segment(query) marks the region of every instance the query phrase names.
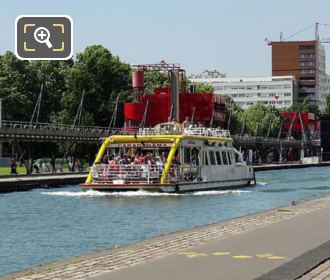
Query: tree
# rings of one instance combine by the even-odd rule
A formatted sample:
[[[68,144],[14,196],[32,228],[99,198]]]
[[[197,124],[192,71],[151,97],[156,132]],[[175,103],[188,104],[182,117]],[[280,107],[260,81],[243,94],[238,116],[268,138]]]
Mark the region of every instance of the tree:
[[[265,106],[259,103],[257,103],[246,110],[246,130],[250,135],[265,136],[267,135],[269,128],[270,130],[270,136],[277,136],[278,131],[280,126],[280,113],[279,109],[278,109],[273,106]]]
[[[306,97],[303,102],[304,103],[298,103],[294,104],[288,108],[288,111],[295,111],[306,112],[313,113],[317,116],[321,115],[320,114],[320,111],[317,105],[311,103],[308,97]]]
[[[325,112],[329,114],[330,112],[330,95],[329,93],[326,97],[326,105]]]
[[[61,98],[66,94],[68,90],[68,86],[67,77],[70,70],[73,65],[73,60],[66,61],[31,61],[27,67],[27,70],[32,77],[32,81],[31,89],[36,99],[39,94],[41,85],[43,85],[43,89],[40,110],[39,121],[44,122],[58,122],[56,117],[61,111]]]
[[[28,72],[28,61],[24,61],[17,59],[13,53],[8,51],[4,55],[0,57],[0,97],[4,98],[3,105],[3,118],[7,120],[14,120],[25,121],[31,116],[35,99],[31,90],[31,84],[32,74]]]
[[[154,70],[156,71],[146,71],[144,72],[145,82],[145,86],[144,91],[148,93],[151,92],[153,92],[154,88],[163,87],[168,87],[169,85],[168,77],[164,72],[158,71]]]
[[[198,93],[213,93],[215,89],[214,88],[211,84],[206,83],[202,83],[199,82],[195,83],[195,92]]]
[[[232,134],[240,134],[243,126],[244,119],[243,114],[244,116],[244,110],[240,107],[236,105],[236,104],[231,97],[225,95],[225,99],[227,111],[226,118],[227,122],[226,127],[229,129]]]
[[[64,123],[72,124],[80,102],[83,90],[85,94],[81,124],[86,125],[98,125],[105,126],[109,125],[110,119],[115,106],[117,95],[121,93],[127,100],[129,95],[127,93],[131,87],[131,69],[129,64],[121,62],[118,56],[113,56],[109,50],[100,45],[96,45],[85,48],[84,52],[78,54],[75,63],[68,73],[68,93],[63,96],[61,102],[63,108],[62,113],[62,118]]]

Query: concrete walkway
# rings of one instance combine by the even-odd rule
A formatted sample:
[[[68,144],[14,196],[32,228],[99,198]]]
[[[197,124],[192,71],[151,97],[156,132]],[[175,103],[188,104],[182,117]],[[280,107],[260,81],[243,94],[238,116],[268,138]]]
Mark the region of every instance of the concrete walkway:
[[[154,260],[144,264],[130,267],[125,269],[102,274],[98,276],[87,278],[102,280],[108,279],[115,280],[143,279],[144,280],[166,280],[170,279],[183,280],[207,280],[211,279],[232,280],[246,280],[253,279],[277,267],[322,244],[330,239],[330,225],[329,221],[330,211],[330,205],[325,208],[277,222],[260,228],[224,238],[220,237],[201,245],[193,246],[187,250],[179,251],[165,257]],[[306,272],[308,268],[308,262],[305,271],[298,271],[298,274],[292,274],[293,269],[286,275],[273,276],[273,278],[262,277],[262,279],[296,279]],[[330,257],[330,251],[327,250],[328,257]],[[289,278],[283,278],[283,276],[289,276]],[[327,279],[325,278],[315,278],[318,279]]]
[[[249,280],[263,275],[283,265],[292,263],[298,256],[323,244],[330,239],[330,225],[329,221],[330,209],[330,196],[319,199],[309,201],[293,206],[272,210],[198,228],[151,239],[139,243],[75,258],[8,275],[0,279],[50,280],[59,279],[91,279],[96,280],[109,279],[113,280],[120,279],[141,279],[145,280],[152,279],[179,279],[220,279],[224,280],[229,279]],[[291,274],[289,279],[296,279],[317,266],[321,261],[306,263],[306,270],[295,275]],[[328,278],[314,278],[323,280]],[[323,272],[327,269],[323,267]]]

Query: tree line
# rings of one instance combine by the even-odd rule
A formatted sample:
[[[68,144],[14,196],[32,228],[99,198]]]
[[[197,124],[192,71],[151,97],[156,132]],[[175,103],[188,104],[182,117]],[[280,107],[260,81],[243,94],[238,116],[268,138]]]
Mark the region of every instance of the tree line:
[[[80,125],[89,125],[108,126],[119,94],[121,102],[127,102],[131,100],[131,67],[128,63],[121,61],[119,57],[113,54],[106,48],[100,45],[88,46],[83,52],[77,54],[75,59],[64,61],[24,61],[17,59],[15,55],[9,51],[0,56],[0,98],[3,98],[3,120],[30,121],[39,93],[42,85],[43,90],[39,117],[38,121],[72,125],[84,91],[84,99]],[[257,134],[268,134],[269,126],[273,126],[270,133],[276,134],[280,126],[280,111],[274,107],[257,104],[246,110],[242,109],[227,97],[227,105],[228,109],[227,120],[231,119],[228,124],[233,134],[247,133],[252,135]],[[150,71],[145,74],[145,91],[150,92],[155,86],[167,86],[167,77],[164,73]],[[317,106],[309,103],[307,98],[304,103],[294,105],[287,110],[293,111],[300,110],[320,114]],[[214,88],[208,84],[196,83],[196,92],[213,92]],[[330,97],[327,97],[327,111],[330,112]],[[189,88],[189,79],[184,82]]]

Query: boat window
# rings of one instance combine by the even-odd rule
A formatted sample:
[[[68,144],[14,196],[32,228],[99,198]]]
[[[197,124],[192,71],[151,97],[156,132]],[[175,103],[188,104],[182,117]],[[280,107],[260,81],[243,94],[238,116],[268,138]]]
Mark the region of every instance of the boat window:
[[[223,163],[224,165],[228,165],[227,155],[226,151],[221,151]]]
[[[199,155],[199,149],[197,148],[193,148],[191,152],[191,164],[194,166],[199,166],[200,162]]]
[[[221,157],[220,152],[221,151],[216,151],[215,154],[216,152],[216,157],[218,165],[222,165]]]
[[[214,152],[215,151],[211,150],[209,151],[210,161],[211,166],[212,165],[216,165],[215,157]]]
[[[185,148],[183,149],[184,155],[184,162],[185,164],[189,164],[190,166],[191,162],[191,152],[190,148]]]
[[[205,161],[205,165],[209,165],[208,160],[207,153],[205,150],[204,155]]]
[[[231,152],[229,151],[227,151],[228,159],[228,164],[231,165],[232,164],[231,161],[232,161],[231,156]]]

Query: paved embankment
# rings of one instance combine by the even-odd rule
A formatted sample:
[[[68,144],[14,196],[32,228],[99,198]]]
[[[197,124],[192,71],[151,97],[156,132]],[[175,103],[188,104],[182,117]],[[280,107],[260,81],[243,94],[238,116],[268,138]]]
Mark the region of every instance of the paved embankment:
[[[312,163],[308,164],[294,163],[273,164],[253,165],[255,171],[265,171],[272,170],[291,169],[304,168],[315,167],[319,167],[330,166],[330,162],[323,162],[319,163]]]
[[[0,193],[4,193],[18,191],[25,191],[37,188],[45,188],[53,186],[65,185],[70,184],[76,184],[84,182],[87,176],[87,172],[82,172],[80,173],[55,173],[43,174],[21,175],[4,175],[0,176]]]
[[[330,225],[329,221],[330,209],[330,196],[279,209],[275,209],[227,221],[147,240],[139,243],[75,258],[9,275],[1,279],[18,279],[22,280],[43,279],[127,279],[155,279],[159,280],[166,279],[240,279],[249,280],[260,276],[284,264],[288,264],[300,255],[317,247],[329,240]],[[295,279],[319,264],[321,260],[310,260],[304,271],[300,271],[286,279]]]

